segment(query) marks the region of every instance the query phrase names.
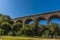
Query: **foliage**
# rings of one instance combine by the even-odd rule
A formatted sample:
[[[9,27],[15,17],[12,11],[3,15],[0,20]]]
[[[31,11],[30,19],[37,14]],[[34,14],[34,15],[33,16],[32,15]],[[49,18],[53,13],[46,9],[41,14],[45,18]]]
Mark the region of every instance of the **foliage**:
[[[14,23],[12,26],[12,31],[13,31],[16,36],[19,30],[20,31],[22,27],[22,23],[20,22],[16,22],[18,23]]]
[[[4,29],[3,31],[0,27],[0,36],[3,36],[4,34]]]
[[[11,25],[7,22],[5,22],[1,24],[1,27],[4,31],[4,33],[6,36],[11,29]]]
[[[8,36],[13,36],[13,32],[11,30],[8,34]]]
[[[28,24],[25,24],[24,28],[23,26],[21,30],[22,34],[28,36],[26,35],[31,35],[30,30],[31,32],[30,27]]]
[[[39,21],[36,19],[35,18],[34,23],[30,24],[25,24],[23,28],[23,23],[20,21],[18,21],[14,23],[10,17],[9,16],[0,14],[0,35],[4,35],[13,36],[23,36],[21,35],[26,36],[30,36],[37,37],[38,36],[39,37],[52,38],[59,36],[60,36],[60,29],[58,25],[59,24],[53,23],[49,24],[51,25],[45,25],[47,26],[43,25],[39,25],[39,27],[37,22]]]

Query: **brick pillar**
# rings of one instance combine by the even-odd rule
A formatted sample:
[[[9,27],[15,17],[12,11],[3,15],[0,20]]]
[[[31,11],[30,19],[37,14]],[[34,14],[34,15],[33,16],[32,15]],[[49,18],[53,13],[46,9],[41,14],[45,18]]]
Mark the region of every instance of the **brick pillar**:
[[[23,21],[23,28],[25,24],[25,21]]]
[[[49,26],[50,25],[50,21],[48,19],[47,21],[47,26]]]

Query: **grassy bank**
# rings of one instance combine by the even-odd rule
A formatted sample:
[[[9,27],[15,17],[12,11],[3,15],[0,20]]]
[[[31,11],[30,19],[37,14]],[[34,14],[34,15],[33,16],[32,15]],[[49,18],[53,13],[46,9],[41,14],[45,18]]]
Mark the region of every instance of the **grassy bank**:
[[[47,39],[41,38],[37,38],[25,37],[17,37],[5,36],[0,36],[0,40],[60,40],[60,39]]]

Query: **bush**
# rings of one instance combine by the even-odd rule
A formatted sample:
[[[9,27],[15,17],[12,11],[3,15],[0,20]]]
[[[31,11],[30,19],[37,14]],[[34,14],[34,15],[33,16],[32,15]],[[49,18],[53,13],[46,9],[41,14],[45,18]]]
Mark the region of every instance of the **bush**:
[[[4,35],[4,30],[0,29],[0,35]]]
[[[8,36],[13,36],[13,32],[11,30],[8,34]]]

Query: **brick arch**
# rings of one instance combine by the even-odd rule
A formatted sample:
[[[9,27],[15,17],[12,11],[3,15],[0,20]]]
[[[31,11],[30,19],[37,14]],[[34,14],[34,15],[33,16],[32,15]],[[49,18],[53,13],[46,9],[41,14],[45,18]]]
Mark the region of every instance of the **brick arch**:
[[[44,18],[46,17],[37,17],[35,18],[36,22],[37,24],[38,22],[38,26],[41,20],[42,20],[46,21],[47,24],[47,20]]]
[[[38,17],[36,18],[38,21],[43,20],[47,20],[43,17]]]
[[[47,21],[47,25],[51,24],[50,23],[50,21],[52,18],[56,18],[60,19],[60,11],[55,11],[53,12],[49,12],[41,14],[33,15],[23,17],[19,17],[12,20],[15,22],[17,21],[15,20],[22,20],[23,21],[23,25],[26,23],[24,22],[29,23],[31,21],[35,20],[36,16],[38,20],[46,20]]]
[[[19,22],[23,23],[22,22],[24,21],[20,20],[17,20],[16,23]]]
[[[35,21],[33,19],[29,18],[25,20],[25,24],[29,24],[31,21]]]
[[[60,19],[60,16],[58,15],[51,15],[48,20],[50,21],[51,19],[55,18]]]

